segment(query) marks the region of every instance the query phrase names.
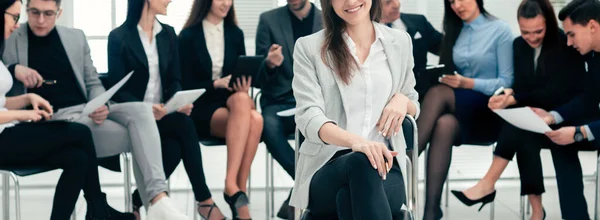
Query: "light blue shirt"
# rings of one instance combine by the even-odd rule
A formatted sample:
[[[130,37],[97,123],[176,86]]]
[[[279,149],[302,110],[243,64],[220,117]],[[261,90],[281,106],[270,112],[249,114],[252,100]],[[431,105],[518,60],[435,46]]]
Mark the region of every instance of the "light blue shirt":
[[[514,38],[510,26],[504,21],[491,17],[481,15],[470,23],[463,22],[463,27],[453,48],[453,60],[458,73],[466,77],[474,79],[474,90],[490,96],[498,89],[502,87],[508,88],[512,85],[514,76],[513,57],[513,42]]]

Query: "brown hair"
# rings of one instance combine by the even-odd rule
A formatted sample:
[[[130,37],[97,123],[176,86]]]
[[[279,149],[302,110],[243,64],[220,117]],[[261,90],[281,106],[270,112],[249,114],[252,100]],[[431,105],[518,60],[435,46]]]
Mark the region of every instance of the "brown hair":
[[[183,28],[187,28],[201,23],[206,17],[210,11],[214,0],[194,0],[189,17],[183,27]],[[225,24],[237,26],[237,21],[234,8],[233,1],[232,1],[232,5],[227,15],[224,19]]]
[[[351,71],[358,68],[358,64],[352,56],[343,38],[343,34],[346,29],[346,22],[336,14],[333,8],[332,3],[333,0],[321,0],[322,13],[325,35],[325,40],[321,47],[321,60],[340,77],[346,84],[350,84]],[[372,0],[372,6],[370,10],[371,20],[378,22],[381,16],[381,0]]]

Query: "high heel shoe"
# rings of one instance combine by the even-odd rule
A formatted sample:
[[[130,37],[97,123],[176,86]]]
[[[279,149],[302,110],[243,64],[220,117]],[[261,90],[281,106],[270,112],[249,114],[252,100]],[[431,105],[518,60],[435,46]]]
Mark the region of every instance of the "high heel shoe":
[[[496,191],[495,190],[491,193],[481,198],[476,200],[472,200],[466,197],[464,193],[460,191],[452,190],[453,195],[458,198],[461,202],[469,207],[478,203],[482,203],[481,207],[477,210],[479,211],[488,203],[490,203],[494,201],[496,195]]]
[[[253,220],[251,219],[242,219],[238,217],[237,209],[241,207],[249,205],[249,201],[247,196],[244,192],[240,191],[238,191],[238,192],[231,196],[229,196],[225,193],[223,193],[225,201],[228,203],[232,212],[232,216],[234,220]]]
[[[216,204],[217,203],[209,204],[203,204],[197,203],[197,210],[202,220],[206,220],[210,219],[212,213],[214,208],[218,208]],[[201,208],[210,208],[208,213],[207,216],[204,216],[200,211]],[[221,220],[229,220],[226,217]]]
[[[547,219],[546,218],[546,212],[544,207],[543,209],[543,220]]]

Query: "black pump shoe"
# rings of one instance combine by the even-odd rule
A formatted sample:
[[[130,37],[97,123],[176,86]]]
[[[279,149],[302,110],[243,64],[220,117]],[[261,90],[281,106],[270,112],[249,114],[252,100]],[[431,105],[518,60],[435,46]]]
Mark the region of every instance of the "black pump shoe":
[[[470,207],[471,206],[480,203],[482,203],[481,207],[477,210],[480,211],[485,205],[494,201],[496,195],[496,191],[495,190],[491,193],[481,198],[476,200],[472,200],[466,197],[464,193],[460,191],[453,190],[451,191],[454,195],[458,199],[464,204]]]

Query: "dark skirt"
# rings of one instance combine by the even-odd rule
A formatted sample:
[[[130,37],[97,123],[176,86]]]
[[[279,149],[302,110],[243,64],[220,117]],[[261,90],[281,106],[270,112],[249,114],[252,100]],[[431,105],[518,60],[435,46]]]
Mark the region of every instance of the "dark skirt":
[[[201,97],[194,103],[194,108],[191,114],[191,118],[192,118],[196,127],[196,130],[199,137],[211,137],[210,126],[212,117],[216,110],[227,106],[227,101],[231,93],[227,92],[219,91],[218,92],[206,93]]]
[[[456,108],[455,115],[460,125],[460,138],[456,141],[455,145],[467,144],[482,145],[486,145],[494,143],[497,139],[502,127],[502,119],[499,117],[488,108],[488,103],[490,96],[488,96],[476,91],[468,89],[454,89],[456,104]]]

